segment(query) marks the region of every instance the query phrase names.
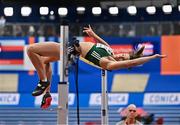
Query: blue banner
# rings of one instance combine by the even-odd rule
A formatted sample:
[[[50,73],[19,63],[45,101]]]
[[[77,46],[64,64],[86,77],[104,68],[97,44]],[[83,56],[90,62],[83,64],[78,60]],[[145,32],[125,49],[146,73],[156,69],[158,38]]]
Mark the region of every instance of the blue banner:
[[[108,105],[111,106],[126,106],[130,104],[135,104],[138,106],[180,106],[180,93],[176,93],[171,92],[167,93],[109,93],[108,96]],[[42,95],[37,97],[34,97],[30,94],[9,93],[8,93],[0,93],[0,107],[40,107],[42,99]],[[80,94],[79,97],[80,103],[79,101],[80,107],[100,106],[101,106],[101,93],[93,93],[87,94],[83,93],[85,94]],[[77,102],[75,93],[70,93],[69,96],[68,101],[69,99],[69,106],[75,107]],[[56,107],[58,104],[58,93],[52,93],[51,95],[52,97],[51,107]]]

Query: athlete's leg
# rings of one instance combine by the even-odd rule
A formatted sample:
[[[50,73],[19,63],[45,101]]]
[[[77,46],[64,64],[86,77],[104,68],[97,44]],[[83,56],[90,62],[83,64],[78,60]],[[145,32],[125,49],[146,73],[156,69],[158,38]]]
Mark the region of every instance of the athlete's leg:
[[[41,107],[42,109],[46,109],[50,107],[51,105],[52,97],[50,93],[51,84],[52,76],[52,70],[50,62],[53,62],[58,60],[60,58],[52,57],[43,57],[44,62],[45,66],[46,76],[48,81],[50,81],[50,85],[49,86],[46,90],[46,92],[43,96],[41,103]]]
[[[45,42],[43,43],[38,43],[30,45],[27,49],[27,52],[30,59],[36,69],[40,80],[37,86],[33,92],[32,95],[35,96],[41,95],[45,90],[49,91],[48,89],[50,85],[50,81],[48,81],[48,79],[50,80],[51,78],[51,69],[50,65],[48,61],[57,60],[59,59],[59,55],[60,51],[59,52],[60,44],[53,42]],[[43,59],[46,58],[48,59]]]
[[[45,70],[47,81],[49,81],[49,85],[47,89],[46,88],[46,92],[43,96],[41,103],[41,108],[44,109],[48,108],[51,104],[52,98],[50,93],[50,89],[52,76],[52,71],[50,62],[47,63],[46,61],[48,57],[42,57],[42,59],[44,63],[43,64],[45,68]]]
[[[50,92],[51,81],[52,79],[52,72],[51,65],[52,64],[48,63],[46,65],[45,63],[45,68],[47,80],[50,82],[50,84],[47,90],[46,91],[46,92]]]
[[[41,56],[50,57],[50,59],[52,58],[59,59],[59,53],[60,55],[59,47],[60,49],[60,44],[53,42],[44,42],[42,43],[36,43],[28,46],[27,51],[27,53],[32,63],[37,71],[38,75],[40,80],[44,80],[48,78],[46,78],[45,68],[43,64],[44,62],[42,60]]]
[[[42,57],[44,61],[46,75],[47,79],[50,83],[49,87],[46,89],[46,92],[43,96],[41,103],[41,108],[44,109],[48,108],[51,104],[52,98],[50,92],[51,85],[52,75],[52,71],[50,62],[53,61],[57,61],[52,59],[53,58],[47,57]]]
[[[54,62],[59,60],[59,58],[55,57],[43,57],[44,63],[45,65],[45,69],[47,80],[50,81],[51,84],[52,74],[52,70],[50,62]],[[50,86],[49,89],[45,90],[48,91],[50,92]]]

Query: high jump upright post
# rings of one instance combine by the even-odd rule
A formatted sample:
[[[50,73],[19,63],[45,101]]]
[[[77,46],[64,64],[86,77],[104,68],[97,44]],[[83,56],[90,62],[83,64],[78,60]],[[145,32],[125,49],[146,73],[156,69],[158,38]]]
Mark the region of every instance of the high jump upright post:
[[[107,70],[101,69],[101,125],[108,125],[109,121],[108,116],[108,98],[107,83]]]
[[[60,29],[60,39],[61,44],[60,49],[60,74],[60,81],[58,85],[58,107],[57,114],[58,112],[57,123],[59,125],[68,125],[68,97],[69,91],[68,74],[68,57],[67,50],[69,39],[69,27],[68,22],[63,21],[61,24]]]

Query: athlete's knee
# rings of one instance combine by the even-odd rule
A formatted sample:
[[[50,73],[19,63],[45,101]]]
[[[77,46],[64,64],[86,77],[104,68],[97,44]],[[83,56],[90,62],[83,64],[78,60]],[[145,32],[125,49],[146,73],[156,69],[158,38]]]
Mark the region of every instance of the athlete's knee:
[[[28,55],[32,53],[34,49],[35,48],[31,45],[27,46],[27,53]]]

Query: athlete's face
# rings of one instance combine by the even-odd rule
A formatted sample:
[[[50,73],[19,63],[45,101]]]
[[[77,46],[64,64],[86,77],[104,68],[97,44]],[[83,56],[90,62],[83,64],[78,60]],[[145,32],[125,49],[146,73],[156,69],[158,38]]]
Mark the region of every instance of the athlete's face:
[[[114,55],[114,57],[117,61],[120,60],[128,60],[130,58],[129,54],[128,54],[122,53],[124,54],[118,54]]]

